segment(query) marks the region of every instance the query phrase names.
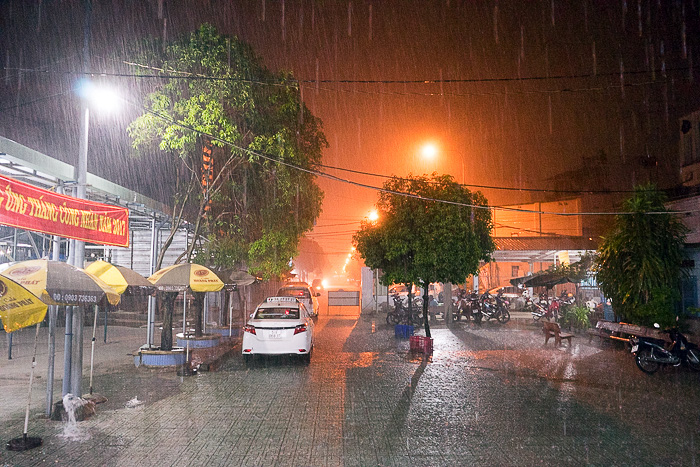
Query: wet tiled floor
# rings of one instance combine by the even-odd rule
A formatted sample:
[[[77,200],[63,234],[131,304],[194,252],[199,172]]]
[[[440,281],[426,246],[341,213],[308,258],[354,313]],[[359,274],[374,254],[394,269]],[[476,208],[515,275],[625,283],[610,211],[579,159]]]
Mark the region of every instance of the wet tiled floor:
[[[42,419],[44,387],[40,378],[35,389],[29,435],[43,437],[43,446],[23,453],[0,451],[0,465],[287,465],[292,466],[325,465],[697,465],[700,461],[700,375],[685,368],[666,368],[651,377],[640,372],[625,347],[577,336],[571,349],[545,346],[540,329],[526,321],[512,321],[505,326],[490,322],[479,327],[461,322],[451,330],[439,325],[433,329],[435,352],[429,360],[408,353],[408,341],[395,339],[393,329],[377,319],[372,333],[372,318],[357,319],[320,317],[317,346],[310,365],[288,358],[261,359],[248,369],[236,353],[215,372],[179,378],[174,371],[134,368],[126,354],[137,330],[124,330],[122,348],[113,344],[114,358],[101,361],[110,371],[98,374],[95,385],[110,401],[97,407],[97,415],[79,424],[72,438],[64,437],[65,424]],[[3,377],[4,360],[0,365],[1,406],[6,422],[0,428],[0,439],[4,441],[22,434],[26,381],[16,368]],[[124,406],[134,396],[144,403],[130,409]]]

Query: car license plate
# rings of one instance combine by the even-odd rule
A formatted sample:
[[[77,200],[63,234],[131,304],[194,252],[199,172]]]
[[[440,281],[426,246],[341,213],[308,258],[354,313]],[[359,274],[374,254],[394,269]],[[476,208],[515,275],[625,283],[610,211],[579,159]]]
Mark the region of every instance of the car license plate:
[[[631,353],[633,353],[637,352],[637,351],[639,347],[638,345],[633,345],[631,349]]]
[[[280,330],[270,330],[268,334],[268,338],[273,339],[281,339],[282,337],[282,331]]]

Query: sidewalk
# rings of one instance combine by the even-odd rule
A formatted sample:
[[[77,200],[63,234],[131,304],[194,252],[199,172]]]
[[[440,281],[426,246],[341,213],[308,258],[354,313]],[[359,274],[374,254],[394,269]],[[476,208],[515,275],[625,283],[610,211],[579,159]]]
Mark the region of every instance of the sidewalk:
[[[698,433],[700,394],[697,390],[697,375],[686,368],[672,368],[650,378],[640,373],[627,351],[579,336],[570,348],[545,345],[540,325],[521,316],[504,325],[492,321],[481,325],[461,322],[449,328],[441,324],[431,327],[435,352],[428,358],[408,352],[409,340],[394,338],[394,329],[378,317],[323,316],[317,321],[317,343],[310,366],[294,358],[258,359],[251,368],[235,353],[216,371],[180,378],[173,369],[152,370],[134,367],[132,354],[143,342],[144,330],[115,328],[107,345],[98,340],[95,388],[110,400],[97,406],[97,413],[67,434],[68,424],[42,419],[45,385],[38,379],[33,399],[28,435],[42,437],[43,446],[23,453],[0,451],[0,465],[91,465],[120,466],[301,465],[317,466],[412,465],[695,465],[697,449],[692,433]],[[0,383],[5,406],[0,441],[21,436],[30,359],[21,368],[5,371],[17,362],[0,361]],[[26,336],[20,339],[22,355],[32,352]]]
[[[14,415],[25,410],[34,347],[35,327],[31,326],[12,333],[12,359],[8,359],[9,335],[0,331],[0,390],[3,394],[0,398],[0,412],[6,415]],[[146,339],[146,329],[115,326],[108,326],[107,343],[104,342],[104,330],[100,328],[96,337],[93,370],[93,387],[99,389],[101,376],[134,367],[133,357]],[[43,414],[46,407],[46,383],[48,364],[48,328],[42,324],[38,339],[32,399],[32,411],[41,409]],[[61,396],[64,365],[64,328],[60,327],[56,332],[54,375],[54,402],[59,401]],[[83,392],[87,393],[89,389],[90,362],[92,345],[92,329],[85,328],[83,338]]]

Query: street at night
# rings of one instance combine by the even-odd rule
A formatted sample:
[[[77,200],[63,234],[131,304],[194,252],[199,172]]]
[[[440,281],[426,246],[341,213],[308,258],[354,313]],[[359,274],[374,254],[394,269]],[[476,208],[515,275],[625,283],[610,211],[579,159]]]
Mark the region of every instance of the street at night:
[[[700,1],[472,0],[71,0],[49,1],[3,0],[0,9],[0,466],[531,466],[628,465],[699,466],[700,455]]]
[[[139,330],[114,331],[118,337],[109,347],[114,354],[98,365],[96,389],[110,400],[97,406],[97,413],[67,435],[64,423],[31,416],[30,435],[43,437],[43,445],[29,452],[0,452],[0,463],[7,465],[333,465],[697,465],[700,399],[697,389],[697,375],[684,367],[668,368],[650,377],[638,371],[625,345],[595,339],[589,344],[585,334],[573,338],[573,348],[555,348],[551,340],[545,348],[540,326],[523,317],[505,325],[461,323],[450,329],[438,324],[433,330],[435,350],[429,360],[409,352],[408,340],[394,338],[394,329],[383,323],[384,319],[320,316],[318,340],[310,366],[288,357],[261,358],[249,369],[236,352],[216,371],[181,378],[172,370],[135,370],[124,355]],[[21,434],[24,396],[20,390],[12,400],[3,397],[2,412],[9,415],[0,430],[0,438],[8,439]],[[18,347],[14,368],[26,368],[28,345]],[[12,385],[26,386],[26,371],[13,372]],[[143,404],[126,407],[135,398]]]

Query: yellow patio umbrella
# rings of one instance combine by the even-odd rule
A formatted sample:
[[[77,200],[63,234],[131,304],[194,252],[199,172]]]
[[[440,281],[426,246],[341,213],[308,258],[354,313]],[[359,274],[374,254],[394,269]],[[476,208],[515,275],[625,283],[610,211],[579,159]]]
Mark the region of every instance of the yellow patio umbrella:
[[[86,266],[85,270],[97,277],[115,289],[119,294],[123,294],[128,290],[132,292],[137,291],[141,291],[147,294],[153,293],[155,286],[149,282],[146,278],[135,271],[126,267],[120,266],[99,260],[91,263]]]
[[[41,259],[18,262],[3,270],[0,274],[21,284],[48,305],[71,305],[76,306],[97,305],[105,299],[114,306],[120,302],[120,295],[111,287],[95,276],[84,270],[63,262]]]
[[[28,326],[39,323],[43,321],[47,311],[47,305],[27,289],[13,280],[0,276],[0,315],[5,331],[9,333]]]
[[[28,426],[34,370],[36,365],[36,351],[40,326],[47,312],[47,305],[41,301],[38,297],[21,285],[10,279],[0,276],[0,315],[5,331],[9,333],[31,325],[36,324],[32,363],[30,372],[29,387],[25,415],[23,436],[10,440],[7,444],[7,450],[20,451],[34,448],[42,444],[41,437],[28,437]]]
[[[189,263],[183,263],[163,268],[155,273],[147,279],[160,290],[168,292],[182,291],[188,288],[194,292],[213,292],[221,290],[225,285],[213,271],[206,267],[201,265]]]
[[[189,263],[182,263],[161,269],[147,279],[163,292],[185,292],[189,289],[194,293],[213,292],[221,290],[225,285],[216,274],[205,266]],[[172,346],[172,305],[174,298],[168,301],[169,305],[163,319],[163,330],[161,334],[161,350],[170,350]],[[203,310],[199,306],[195,327],[195,336],[202,336],[202,320]],[[184,306],[187,300],[183,300],[183,336],[185,336],[186,310]]]

